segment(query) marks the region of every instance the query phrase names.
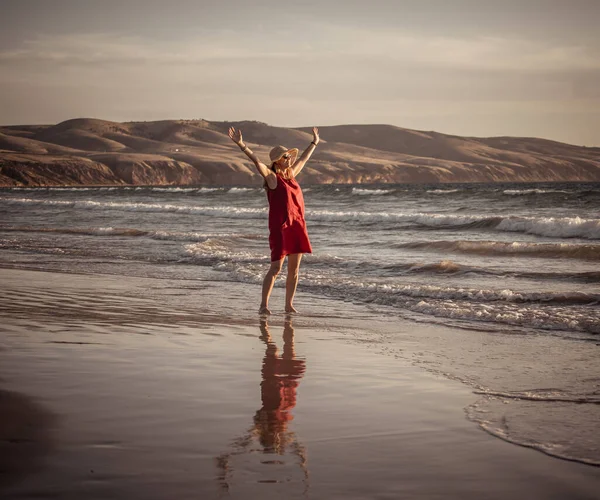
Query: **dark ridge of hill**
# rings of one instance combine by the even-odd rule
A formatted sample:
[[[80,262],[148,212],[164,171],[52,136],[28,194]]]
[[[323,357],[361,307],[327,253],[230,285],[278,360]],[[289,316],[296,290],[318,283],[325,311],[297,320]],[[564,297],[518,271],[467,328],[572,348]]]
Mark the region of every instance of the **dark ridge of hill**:
[[[109,167],[101,163],[85,158],[45,155],[19,154],[7,153],[0,155],[0,183],[4,186],[51,186],[74,185],[117,185],[126,184],[123,180],[118,178]]]
[[[264,163],[269,163],[269,150],[279,144],[304,150],[312,139],[311,128],[294,128],[278,127],[255,121],[211,122],[204,120],[172,120],[121,123],[89,118],[77,118],[54,125],[27,125],[0,127],[0,185],[155,184],[211,184],[250,185],[262,182],[253,164],[226,135],[230,126],[241,129],[245,140]],[[389,125],[341,125],[320,127],[321,142],[302,174],[303,183],[372,183],[537,182],[600,181],[600,148],[586,148],[543,139],[510,137],[476,138],[413,130]]]
[[[84,153],[84,151],[46,142],[38,141],[32,139],[21,135],[7,135],[0,132],[0,149],[17,153],[34,154],[54,154],[71,155]]]

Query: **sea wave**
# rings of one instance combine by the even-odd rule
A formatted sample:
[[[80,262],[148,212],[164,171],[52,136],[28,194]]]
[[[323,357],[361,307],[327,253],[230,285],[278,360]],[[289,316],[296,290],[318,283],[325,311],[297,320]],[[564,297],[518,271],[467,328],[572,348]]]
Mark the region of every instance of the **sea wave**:
[[[472,229],[508,232],[517,232],[549,237],[562,238],[600,239],[600,219],[594,218],[568,217],[559,218],[547,217],[500,216],[494,217],[475,215],[442,214],[418,212],[414,213],[316,210],[306,211],[307,221],[377,223],[378,222],[409,223],[419,227],[454,230],[459,229],[467,230]],[[70,207],[77,209],[158,212],[177,212],[229,218],[263,218],[267,212],[267,208],[258,208],[236,207],[224,205],[218,206],[199,206],[184,204],[177,204],[134,202],[114,202],[86,200],[69,201],[65,200],[44,200],[29,198],[0,197],[0,202],[11,204],[37,204]]]
[[[537,188],[533,189],[521,189],[523,190],[516,189],[512,189],[502,190],[503,194],[515,196],[520,196],[540,194],[554,194],[558,193],[563,194],[579,194],[572,191],[561,190],[553,189],[540,189]]]
[[[474,275],[489,276],[501,278],[508,278],[541,280],[566,281],[584,283],[600,283],[600,271],[588,271],[578,272],[574,271],[564,272],[541,271],[531,270],[532,271],[482,267],[460,263],[447,259],[433,262],[409,261],[398,262],[391,264],[383,264],[378,262],[354,260],[326,254],[308,255],[304,258],[309,266],[313,266],[349,271],[357,276],[395,277],[417,275]]]
[[[71,192],[97,191],[109,189],[104,187],[55,187],[40,186],[36,187],[11,187],[9,191],[27,191],[38,192],[42,191]]]
[[[431,190],[427,190],[426,192],[432,194],[450,194],[462,191],[463,190],[455,189],[435,189]]]
[[[462,288],[454,287],[443,287],[434,285],[414,284],[406,284],[400,285],[390,284],[372,283],[366,286],[375,293],[429,299],[457,300],[488,303],[493,302],[556,304],[578,304],[587,305],[600,303],[600,294],[577,292],[556,293],[552,292],[521,292],[508,289],[497,290],[493,289]]]
[[[184,193],[197,192],[199,188],[194,188],[172,187],[152,187],[148,189],[153,192],[157,192],[178,193]]]
[[[306,256],[307,263],[316,268],[343,270],[363,276],[395,277],[417,275],[474,275],[521,278],[540,280],[555,280],[588,283],[600,283],[600,272],[559,272],[529,271],[481,267],[455,262],[449,259],[431,262],[415,261],[404,261],[387,264],[377,262],[344,258],[332,254],[320,253]],[[0,233],[33,233],[87,235],[91,236],[108,237],[112,236],[137,238],[141,237],[164,241],[185,242],[203,242],[211,238],[225,238],[229,241],[235,241],[236,246],[248,245],[250,241],[266,242],[266,234],[252,233],[208,232],[188,231],[146,230],[122,227],[82,227],[78,228],[21,226],[0,226]],[[560,251],[555,255],[562,257],[561,251],[576,258],[585,258],[600,261],[600,246],[592,248],[589,254],[585,254],[587,245],[572,245],[566,244],[544,245],[551,247],[558,246]],[[396,245],[396,248],[422,249],[449,252],[456,245],[460,245],[466,242],[440,241],[432,242],[416,242]],[[479,253],[477,244],[482,243],[482,252],[488,254],[485,243],[504,245],[498,242],[467,242],[467,252],[472,251]],[[10,248],[9,243],[5,242],[2,248]],[[231,260],[235,260],[234,254],[230,254]],[[578,247],[569,252],[571,246]],[[20,243],[15,239],[15,246]],[[469,248],[474,243],[474,249]]]
[[[239,245],[235,245],[221,237],[218,238],[209,238],[205,241],[200,243],[195,243],[186,245],[184,251],[195,263],[203,265],[209,265],[218,270],[224,270],[227,264],[235,263],[235,269],[247,276],[249,269],[243,269],[244,265],[253,264],[261,264],[266,263],[271,260],[267,254],[258,255],[249,251],[243,251],[239,249]]]
[[[518,232],[550,237],[565,238],[600,239],[600,219],[573,217],[556,218],[552,217],[529,217],[515,216],[493,217],[470,215],[424,213],[363,212],[328,211],[307,211],[307,219],[322,221],[344,222],[348,221],[373,222],[401,222],[410,223],[423,227],[435,229],[484,229],[505,232]]]
[[[489,241],[451,240],[444,240],[440,241],[421,241],[395,244],[394,247],[429,251],[489,255],[512,255],[548,258],[568,258],[584,260],[600,260],[600,245],[564,243],[509,242]]]
[[[351,193],[357,195],[383,195],[392,193],[395,191],[392,189],[375,189],[359,188],[353,187]]]
[[[101,202],[89,200],[79,200],[75,201],[59,200],[42,200],[22,198],[0,198],[0,200],[9,204],[37,204],[54,206],[71,207],[75,209],[102,210],[116,210],[136,212],[168,212],[189,213],[201,215],[216,216],[220,216],[230,218],[263,218],[267,212],[267,208],[252,208],[224,206],[206,206],[182,205],[159,203],[133,202]]]
[[[133,228],[105,227],[89,228],[56,228],[38,227],[18,226],[4,227],[0,226],[0,232],[48,233],[99,236],[117,236],[140,237],[146,237],[158,240],[163,240],[187,242],[200,242],[205,241],[210,238],[231,238],[251,240],[260,239],[265,239],[264,235],[257,234],[231,233],[204,233],[191,231],[189,232],[179,232],[156,230],[141,230]]]
[[[308,277],[302,281],[301,288],[342,299],[395,307],[430,316],[473,322],[488,322],[541,330],[553,330],[572,331],[590,334],[600,334],[600,314],[595,307],[589,307],[598,303],[599,297],[580,296],[576,293],[568,294],[521,293],[509,290],[470,290],[412,285],[401,287],[394,287],[373,283],[356,283],[349,281],[341,283],[334,280],[321,280]],[[547,307],[551,302],[554,307]]]
[[[221,187],[187,187],[169,186],[161,187],[155,186],[153,187],[136,187],[135,189],[140,191],[144,191],[160,193],[187,194],[204,194],[211,193],[224,192],[228,189]]]

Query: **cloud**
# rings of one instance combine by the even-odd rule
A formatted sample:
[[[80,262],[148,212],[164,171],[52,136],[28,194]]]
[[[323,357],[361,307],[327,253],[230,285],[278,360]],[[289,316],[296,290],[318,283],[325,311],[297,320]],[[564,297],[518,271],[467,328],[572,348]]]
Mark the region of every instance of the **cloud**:
[[[358,28],[313,22],[289,32],[286,27],[267,30],[252,26],[239,30],[203,29],[201,36],[169,41],[107,33],[66,34],[33,38],[14,49],[0,51],[0,107],[11,110],[11,121],[20,122],[19,116],[35,116],[36,108],[47,110],[43,122],[59,108],[62,117],[91,115],[124,120],[191,116],[215,119],[258,119],[284,125],[298,124],[288,117],[288,110],[303,108],[298,117],[305,125],[310,115],[317,124],[374,121],[401,124],[419,115],[431,125],[423,128],[435,129],[451,111],[454,121],[460,114],[464,132],[477,115],[489,115],[488,124],[505,109],[527,113],[532,117],[557,113],[579,116],[599,105],[600,63],[592,46],[502,37],[429,36],[409,31]],[[38,97],[34,102],[26,96],[34,94]]]
[[[267,65],[272,61],[286,61],[297,64],[342,59],[346,62],[360,62],[367,59],[387,60],[406,64],[411,67],[436,67],[442,69],[496,71],[522,71],[526,72],[571,71],[600,69],[600,59],[596,57],[598,47],[550,44],[532,40],[482,36],[471,38],[432,36],[412,33],[315,24],[296,35],[290,36],[284,31],[245,30],[241,31],[219,30],[205,31],[201,37],[167,42],[145,38],[104,33],[72,34],[40,37],[26,41],[20,48],[0,52],[0,64],[21,63],[66,65],[121,64],[141,65],[153,63],[174,66],[215,62],[251,61]]]
[[[521,71],[527,72],[570,71],[600,69],[600,60],[597,56],[598,48],[582,44],[576,45],[569,45],[522,38],[478,35],[471,37],[434,36],[412,32],[353,28],[333,25],[325,28],[329,34],[329,38],[336,47],[331,53],[343,54],[348,56],[383,57],[416,66],[432,66],[443,68],[495,71]]]
[[[206,91],[222,96],[232,92],[246,92],[257,95],[292,96],[323,92],[333,99],[377,95],[381,100],[408,96],[416,99],[465,98],[471,95],[473,99],[527,99],[541,95],[558,97],[569,88],[580,88],[589,94],[600,73],[600,59],[591,56],[588,47],[543,45],[538,42],[481,37],[474,39],[439,37],[313,24],[293,38],[284,32],[253,30],[237,32],[225,30],[206,31],[202,37],[167,42],[138,37],[99,33],[46,36],[30,40],[17,49],[0,51],[0,82],[19,84],[35,79],[48,85],[129,87],[182,88]]]

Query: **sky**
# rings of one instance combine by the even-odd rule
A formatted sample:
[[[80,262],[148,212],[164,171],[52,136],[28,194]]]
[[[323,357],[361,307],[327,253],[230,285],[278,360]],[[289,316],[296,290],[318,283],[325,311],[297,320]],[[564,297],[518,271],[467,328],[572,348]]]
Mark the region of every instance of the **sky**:
[[[600,146],[600,1],[596,0],[308,0],[298,1],[250,0],[117,0],[2,0],[0,23],[0,125],[49,124],[83,116],[118,121],[202,118],[213,121],[257,120],[274,126],[297,127],[374,123],[467,136],[516,136],[539,137],[586,146]]]

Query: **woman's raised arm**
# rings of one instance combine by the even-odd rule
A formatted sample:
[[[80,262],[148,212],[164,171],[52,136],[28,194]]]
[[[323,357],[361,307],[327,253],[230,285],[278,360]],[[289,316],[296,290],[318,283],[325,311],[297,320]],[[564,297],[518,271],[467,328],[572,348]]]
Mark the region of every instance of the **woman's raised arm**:
[[[268,168],[265,164],[261,162],[258,158],[243,141],[242,134],[241,130],[230,127],[228,134],[229,136],[255,165],[262,176],[267,180],[272,177],[275,181],[276,186],[276,177],[274,172]]]
[[[292,168],[294,177],[298,175],[304,166],[311,156],[320,140],[318,128],[314,126],[312,130],[313,134],[313,139],[310,144],[300,157],[295,163]]]

